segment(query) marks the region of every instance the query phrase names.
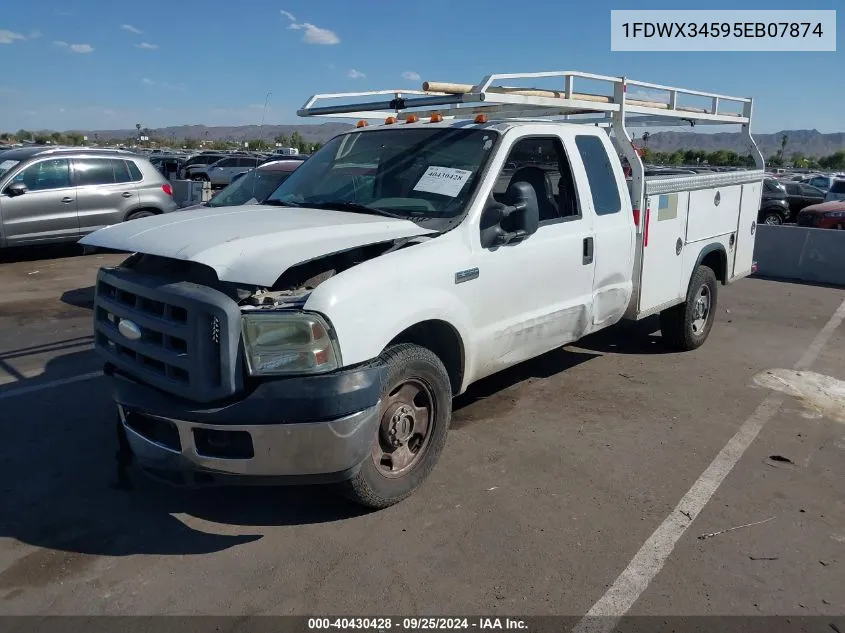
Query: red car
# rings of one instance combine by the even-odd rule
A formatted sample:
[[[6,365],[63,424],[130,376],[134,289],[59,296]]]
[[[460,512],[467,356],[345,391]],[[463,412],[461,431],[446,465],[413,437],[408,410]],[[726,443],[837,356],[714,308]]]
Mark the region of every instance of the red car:
[[[799,212],[796,225],[806,227],[836,229],[845,230],[845,201],[832,201],[819,204],[814,204],[806,207]]]

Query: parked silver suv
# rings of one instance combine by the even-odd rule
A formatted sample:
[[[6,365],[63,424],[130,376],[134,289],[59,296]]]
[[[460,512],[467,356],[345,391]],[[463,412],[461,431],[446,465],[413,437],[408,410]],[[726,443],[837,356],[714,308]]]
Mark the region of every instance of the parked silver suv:
[[[127,151],[80,148],[60,148],[30,147],[5,151],[0,156],[0,247],[78,240],[81,236],[103,227],[124,221],[177,210],[171,185],[147,159]]]

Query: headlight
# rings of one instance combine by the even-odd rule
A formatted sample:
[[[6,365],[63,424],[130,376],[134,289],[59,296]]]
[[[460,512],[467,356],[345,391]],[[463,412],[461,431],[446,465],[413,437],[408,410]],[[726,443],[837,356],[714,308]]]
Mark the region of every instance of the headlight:
[[[328,372],[337,369],[341,363],[339,350],[328,323],[320,316],[312,313],[294,312],[257,312],[244,314],[242,330],[248,368],[251,375],[259,376],[289,374],[308,374]]]
[[[828,212],[824,213],[825,217],[834,218],[845,218],[845,211],[834,211],[832,212]]]

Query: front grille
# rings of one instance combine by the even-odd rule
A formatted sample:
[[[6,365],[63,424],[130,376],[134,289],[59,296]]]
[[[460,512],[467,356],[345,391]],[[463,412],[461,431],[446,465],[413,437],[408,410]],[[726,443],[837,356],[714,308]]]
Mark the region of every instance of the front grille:
[[[797,222],[798,226],[809,227],[813,227],[818,225],[820,217],[816,214],[804,213],[798,215]]]
[[[234,301],[214,289],[186,282],[174,283],[122,269],[102,269],[98,277],[95,296],[94,317],[96,347],[109,361],[134,378],[163,390],[197,401],[209,401],[229,396],[237,390],[241,379],[237,355],[240,327],[240,312]]]

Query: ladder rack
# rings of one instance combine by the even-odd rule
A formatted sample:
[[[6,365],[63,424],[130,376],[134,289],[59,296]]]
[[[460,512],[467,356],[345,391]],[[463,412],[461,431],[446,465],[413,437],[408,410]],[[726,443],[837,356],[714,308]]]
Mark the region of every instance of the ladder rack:
[[[615,116],[620,116],[628,126],[661,126],[711,124],[751,125],[752,99],[686,89],[616,77],[573,71],[551,72],[491,74],[475,85],[440,82],[424,82],[421,90],[396,89],[358,92],[317,94],[310,97],[296,114],[303,116],[372,119],[394,117],[404,119],[413,114],[422,118],[437,113],[446,118],[472,118],[479,114],[488,114],[495,118],[562,119],[574,122],[609,124]],[[560,78],[561,90],[517,87],[502,85],[501,81],[543,79]],[[587,80],[601,85],[610,95],[575,91],[576,80]],[[679,99],[688,97],[709,100],[708,107],[693,107],[679,103]],[[742,111],[725,110],[725,104],[731,104]],[[352,99],[351,104],[338,102]]]

